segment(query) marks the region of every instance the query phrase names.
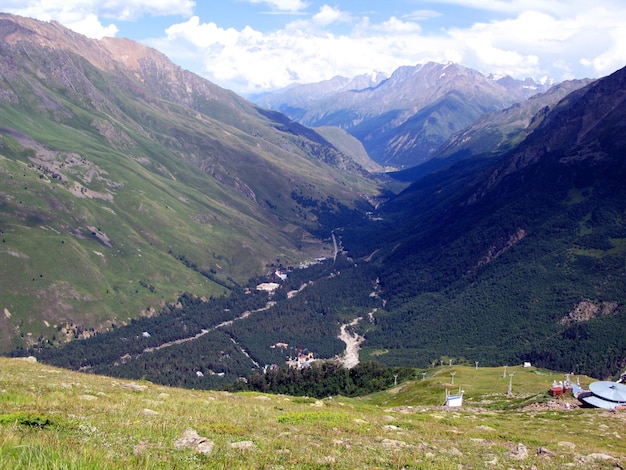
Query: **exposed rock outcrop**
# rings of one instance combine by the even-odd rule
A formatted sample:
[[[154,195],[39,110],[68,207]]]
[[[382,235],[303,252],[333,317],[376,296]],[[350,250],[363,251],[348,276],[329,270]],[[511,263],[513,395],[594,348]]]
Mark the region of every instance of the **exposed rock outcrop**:
[[[590,300],[583,300],[577,304],[575,308],[559,321],[559,325],[568,325],[574,323],[585,322],[593,319],[599,316],[611,315],[617,312],[618,307],[618,303],[605,301],[599,302],[594,302]]]

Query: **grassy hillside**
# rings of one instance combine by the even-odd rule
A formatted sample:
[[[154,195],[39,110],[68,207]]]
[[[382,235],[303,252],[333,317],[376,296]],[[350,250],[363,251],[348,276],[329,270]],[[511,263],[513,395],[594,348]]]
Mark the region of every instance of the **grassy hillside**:
[[[315,130],[338,149],[345,154],[350,156],[353,160],[361,165],[366,170],[373,173],[385,171],[383,167],[370,158],[362,143],[346,131],[338,127],[327,126],[329,127],[318,127]]]
[[[232,287],[279,264],[288,265],[330,254],[331,245],[321,239],[330,235],[319,218],[353,209],[363,194],[376,194],[376,185],[359,166],[312,131],[294,123],[278,113],[265,112],[239,97],[174,65],[163,54],[128,40],[91,40],[56,25],[0,13],[0,251],[0,329],[0,351],[47,342],[56,343],[100,331],[161,309],[185,291],[203,298],[227,294]]]
[[[0,468],[78,469],[139,468],[338,468],[418,468],[441,469],[474,468],[614,468],[625,466],[622,432],[626,423],[626,414],[579,408],[569,399],[549,400],[544,393],[554,378],[562,379],[562,375],[534,369],[508,368],[513,375],[513,396],[507,396],[508,381],[501,368],[443,367],[427,370],[425,378],[416,370],[417,379],[375,396],[358,399],[331,397],[322,400],[250,393],[237,394],[183,390],[86,374],[75,373],[17,359],[0,359]],[[453,409],[440,407],[446,388],[456,389],[458,383],[466,392],[466,407]],[[185,447],[184,436],[189,444],[202,441],[203,454],[195,447]],[[454,387],[449,384],[450,371],[456,371]]]
[[[184,291],[207,297],[227,293],[233,278],[241,280],[279,258],[293,260],[306,256],[307,245],[301,246],[302,254],[296,255],[303,231],[295,227],[281,232],[258,218],[252,203],[227,187],[211,184],[189,164],[179,161],[175,177],[156,174],[141,163],[109,148],[93,149],[94,142],[86,139],[60,151],[49,151],[50,159],[43,161],[42,153],[20,145],[10,136],[1,136],[3,147],[13,147],[27,158],[14,158],[5,150],[0,158],[0,179],[3,197],[0,206],[2,300],[2,307],[6,310],[3,321],[19,328],[20,334],[33,339],[43,335],[49,338],[67,325],[88,329],[127,321],[143,310],[156,308],[174,300]],[[147,166],[163,167],[152,160]],[[320,251],[312,251],[307,255],[312,257]]]

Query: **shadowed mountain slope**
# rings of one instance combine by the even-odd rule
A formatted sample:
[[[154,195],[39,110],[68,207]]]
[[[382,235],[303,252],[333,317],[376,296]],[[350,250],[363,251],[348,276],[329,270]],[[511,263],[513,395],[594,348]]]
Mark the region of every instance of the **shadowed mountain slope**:
[[[381,297],[388,299],[384,312],[378,314],[376,326],[367,333],[365,344],[372,355],[391,364],[409,361],[429,362],[441,355],[477,360],[515,363],[525,360],[575,370],[588,370],[601,377],[616,374],[626,361],[624,320],[626,300],[624,293],[626,248],[626,176],[625,91],[626,70],[622,70],[567,95],[538,121],[526,139],[502,158],[470,158],[420,180],[373,214],[377,222],[345,233],[345,243],[354,256],[366,256],[380,266]]]
[[[526,100],[515,104],[503,110],[484,114],[468,127],[454,134],[433,154],[431,159],[422,164],[400,171],[388,174],[393,178],[402,181],[415,181],[428,174],[446,167],[450,166],[456,162],[475,156],[494,157],[500,156],[516,147],[542,120],[557,103],[568,94],[591,83],[591,79],[567,81],[554,86],[544,93],[537,94]]]

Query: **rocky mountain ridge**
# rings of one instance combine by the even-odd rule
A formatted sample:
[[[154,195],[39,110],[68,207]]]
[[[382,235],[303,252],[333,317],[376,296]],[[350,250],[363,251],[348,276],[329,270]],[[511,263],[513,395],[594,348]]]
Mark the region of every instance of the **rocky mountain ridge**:
[[[518,80],[507,77],[485,76],[474,70],[452,63],[445,64],[427,63],[422,65],[400,67],[387,79],[374,86],[360,89],[318,94],[317,84],[299,87],[300,93],[297,100],[287,93],[278,92],[265,98],[262,102],[275,109],[280,109],[293,118],[306,125],[313,126],[336,126],[345,129],[361,141],[372,158],[383,166],[408,167],[425,162],[454,132],[461,131],[484,113],[500,110],[546,90],[548,85],[536,83],[532,79]]]
[[[364,74],[351,78],[341,76],[337,76],[327,80],[315,83],[295,85],[277,91],[266,93],[257,97],[252,97],[253,101],[262,106],[284,112],[290,109],[296,114],[298,108],[305,107],[311,103],[318,101],[335,94],[347,91],[356,91],[374,87],[379,84],[387,78],[386,74],[380,73]],[[295,119],[300,119],[295,115],[289,115]]]
[[[513,149],[532,132],[535,127],[547,116],[552,108],[568,94],[591,83],[591,79],[566,81],[553,86],[546,92],[537,94],[526,100],[522,101],[502,110],[484,114],[468,127],[454,134],[437,150],[433,153],[432,158],[420,165],[397,172],[391,173],[392,178],[404,181],[414,181],[434,171],[438,171],[459,161],[478,156],[486,158],[496,158]]]

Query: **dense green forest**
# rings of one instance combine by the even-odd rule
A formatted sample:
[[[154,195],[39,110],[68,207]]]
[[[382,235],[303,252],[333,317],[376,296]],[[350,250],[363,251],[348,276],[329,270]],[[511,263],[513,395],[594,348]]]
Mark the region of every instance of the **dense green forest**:
[[[127,378],[145,378],[158,383],[199,388],[220,388],[269,364],[284,365],[288,356],[306,348],[317,358],[335,358],[346,348],[338,336],[340,326],[358,317],[367,318],[355,327],[366,339],[361,352],[362,360],[374,360],[390,366],[425,367],[443,356],[490,365],[513,364],[529,361],[544,367],[609,378],[624,369],[623,353],[626,349],[626,312],[624,254],[626,247],[626,190],[617,178],[603,177],[603,186],[594,185],[588,174],[560,172],[559,184],[552,184],[549,173],[535,181],[535,187],[511,185],[508,194],[465,205],[473,187],[461,194],[448,189],[447,183],[468,168],[464,162],[455,171],[427,177],[386,206],[383,220],[361,219],[358,224],[337,231],[348,254],[302,269],[291,269],[274,294],[256,291],[255,285],[271,279],[264,276],[252,280],[244,287],[233,287],[228,297],[203,300],[187,294],[154,317],[140,319],[84,340],[70,342],[60,348],[42,348],[17,352],[35,354],[40,360],[60,366]],[[582,323],[561,321],[582,302],[615,307]],[[149,349],[203,333],[196,339],[160,349]],[[276,343],[287,343],[291,349],[272,348]],[[228,324],[223,323],[242,317],[246,311],[254,313]],[[372,249],[367,261],[358,258]],[[499,253],[487,260],[485,253]],[[436,207],[446,205],[443,215]]]
[[[60,348],[52,347],[18,352],[35,354],[41,361],[64,367],[126,378],[143,378],[158,383],[195,388],[224,388],[244,377],[258,390],[312,395],[330,393],[350,394],[358,388],[347,378],[349,374],[333,365],[318,365],[317,378],[332,376],[318,387],[298,386],[309,379],[292,372],[275,372],[281,378],[267,383],[255,375],[273,364],[284,367],[287,358],[305,349],[318,358],[332,358],[342,353],[346,345],[338,339],[339,326],[357,317],[367,318],[355,327],[366,339],[361,353],[362,359],[391,366],[427,367],[443,356],[486,365],[515,364],[530,360],[535,365],[605,377],[617,374],[623,366],[621,353],[626,347],[625,314],[622,308],[584,323],[559,324],[563,317],[580,298],[587,298],[585,291],[597,287],[600,277],[589,276],[587,284],[574,282],[575,274],[547,268],[559,264],[599,274],[609,268],[590,257],[568,257],[561,251],[546,250],[546,266],[522,261],[531,258],[532,245],[518,244],[502,256],[502,262],[490,264],[436,292],[411,293],[411,283],[393,283],[396,277],[372,263],[357,263],[345,257],[292,271],[272,296],[251,287],[267,278],[257,278],[246,288],[236,288],[229,297],[203,300],[187,295],[155,317],[141,319],[87,339],[73,341]],[[604,290],[603,298],[617,298],[621,292]],[[191,338],[195,339],[158,348],[164,344]],[[271,347],[278,343],[289,344],[289,349]]]
[[[415,369],[406,367],[386,367],[382,364],[370,361],[358,365],[351,369],[347,369],[333,362],[314,362],[308,367],[300,369],[294,368],[279,368],[269,369],[262,373],[257,372],[248,376],[243,380],[238,381],[228,390],[235,391],[254,391],[269,393],[285,394],[293,396],[306,396],[318,398],[324,398],[335,395],[340,395],[353,397],[366,395],[378,391],[388,389],[401,382],[415,378]]]
[[[378,259],[381,296],[387,300],[385,310],[377,313],[375,327],[366,332],[365,355],[392,365],[412,363],[422,365],[442,355],[479,361],[486,364],[517,363],[530,360],[538,365],[601,377],[611,377],[625,368],[626,334],[626,264],[626,194],[622,153],[613,150],[604,161],[582,160],[576,165],[562,165],[564,154],[557,152],[544,158],[541,165],[531,165],[510,175],[486,197],[485,178],[474,172],[466,173],[476,162],[463,162],[443,172],[426,177],[379,211],[383,216],[372,229],[348,228],[345,232],[345,244],[363,256],[377,245],[393,248],[385,253],[375,251],[374,264]],[[572,322],[563,320],[581,304],[586,304],[596,313]],[[452,189],[451,181],[462,181],[463,190]],[[350,235],[361,244],[349,245]]]
[[[145,356],[155,357],[163,354],[162,349],[149,353],[144,352],[165,344],[192,337],[205,330],[209,330],[226,321],[233,320],[247,310],[263,308],[267,302],[267,295],[256,291],[236,289],[231,296],[205,300],[189,295],[182,295],[176,304],[166,307],[156,316],[133,320],[127,325],[116,327],[107,332],[100,333],[85,339],[77,339],[59,347],[48,346],[16,351],[17,354],[29,353],[34,354],[42,361],[65,368],[107,373],[132,378],[135,358]],[[217,348],[209,348],[220,350],[224,347],[224,341],[219,339]],[[153,376],[157,371],[149,373],[135,374],[135,376]],[[161,369],[158,374],[168,375],[165,369]],[[184,364],[177,363],[176,369]],[[194,361],[190,356],[189,361]]]
[[[163,384],[198,388],[221,388],[238,378],[263,369],[268,364],[284,364],[288,356],[303,350],[311,351],[316,358],[331,358],[341,354],[346,345],[338,339],[340,325],[382,306],[382,300],[371,294],[375,291],[374,275],[365,264],[361,269],[346,257],[340,257],[305,268],[292,270],[274,294],[256,290],[256,284],[269,280],[263,277],[254,279],[246,286],[233,289],[229,296],[204,300],[184,294],[176,304],[167,307],[156,316],[142,318],[85,339],[77,339],[60,347],[47,346],[15,351],[19,355],[34,354],[43,362],[72,369],[127,378],[142,378]],[[289,351],[273,347],[276,343],[289,344]]]

